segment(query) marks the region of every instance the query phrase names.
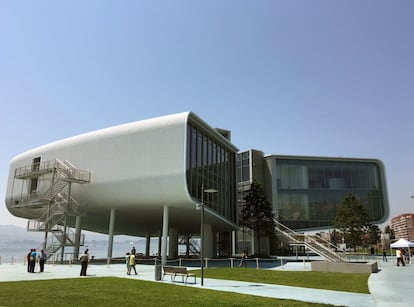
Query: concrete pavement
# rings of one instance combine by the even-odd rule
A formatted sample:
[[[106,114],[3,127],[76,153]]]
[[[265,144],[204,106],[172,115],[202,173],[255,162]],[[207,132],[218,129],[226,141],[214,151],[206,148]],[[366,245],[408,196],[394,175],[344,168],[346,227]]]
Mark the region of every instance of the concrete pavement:
[[[360,307],[381,306],[412,306],[414,299],[414,288],[412,284],[412,279],[414,272],[414,264],[403,267],[394,267],[391,261],[385,263],[379,261],[380,272],[371,274],[368,283],[371,294],[364,294],[335,291],[265,284],[259,283],[234,281],[204,278],[204,288],[219,291],[225,291],[276,298],[297,300],[307,302],[321,303],[342,306],[356,306]],[[57,265],[47,264],[43,273],[28,274],[24,264],[10,264],[2,263],[0,267],[0,281],[36,280],[70,278],[86,278],[79,276],[80,270],[80,265]],[[138,275],[127,275],[125,264],[114,264],[108,265],[91,263],[88,268],[88,278],[110,276],[158,282],[172,283],[167,275],[163,281],[155,281],[155,275],[154,266],[148,265],[137,265]],[[272,270],[310,270],[310,265],[305,266],[301,263],[290,262],[281,267],[272,268]],[[202,288],[198,277],[196,284],[184,284],[189,287]],[[173,284],[184,285],[177,282]]]

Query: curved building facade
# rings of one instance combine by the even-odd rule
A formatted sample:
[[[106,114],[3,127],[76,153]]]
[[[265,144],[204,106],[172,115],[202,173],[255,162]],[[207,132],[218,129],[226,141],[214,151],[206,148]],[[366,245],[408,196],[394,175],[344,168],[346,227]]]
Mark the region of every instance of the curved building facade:
[[[11,160],[6,197],[7,208],[14,215],[24,218],[45,220],[56,212],[49,208],[59,203],[65,203],[65,225],[103,233],[143,236],[160,236],[166,233],[164,227],[168,225],[168,232],[174,233],[174,237],[200,233],[200,212],[197,208],[203,200],[205,211],[205,223],[209,230],[212,244],[216,243],[215,234],[233,231],[236,226],[236,197],[235,158],[238,149],[217,130],[212,128],[193,113],[187,112],[117,126],[91,132],[54,142],[28,151]],[[203,189],[217,189],[217,194],[202,193]]]

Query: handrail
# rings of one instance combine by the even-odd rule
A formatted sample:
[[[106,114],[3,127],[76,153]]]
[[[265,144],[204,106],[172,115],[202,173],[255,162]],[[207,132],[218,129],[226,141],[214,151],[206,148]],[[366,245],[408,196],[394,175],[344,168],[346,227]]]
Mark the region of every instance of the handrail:
[[[58,169],[64,171],[66,175],[76,180],[84,182],[89,182],[91,177],[90,171],[81,170],[77,168],[67,160],[63,161],[59,159],[54,160],[50,160],[39,162],[33,163],[29,165],[23,166],[15,169],[15,177],[19,177],[31,174],[42,173],[53,170],[54,169]]]
[[[305,245],[308,248],[314,251],[314,252],[319,253],[329,260],[333,261],[336,260],[346,261],[346,259],[339,255],[334,252],[329,248],[326,245],[333,247],[336,251],[338,249],[335,245],[319,236],[315,236],[303,234],[298,233],[276,220],[274,219],[275,224],[276,222],[276,227],[279,231],[281,233],[285,236],[291,240],[296,243]]]

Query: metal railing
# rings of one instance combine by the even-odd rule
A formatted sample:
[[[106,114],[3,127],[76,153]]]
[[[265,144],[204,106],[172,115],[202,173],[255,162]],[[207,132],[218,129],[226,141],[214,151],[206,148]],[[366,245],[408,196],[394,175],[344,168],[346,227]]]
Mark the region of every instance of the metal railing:
[[[275,220],[276,226],[276,230],[285,237],[290,245],[302,245],[312,251],[328,260],[333,262],[338,261],[345,262],[349,260],[334,252],[338,250],[337,246],[319,236],[300,233],[298,233],[279,222]],[[346,251],[340,250],[342,252]]]

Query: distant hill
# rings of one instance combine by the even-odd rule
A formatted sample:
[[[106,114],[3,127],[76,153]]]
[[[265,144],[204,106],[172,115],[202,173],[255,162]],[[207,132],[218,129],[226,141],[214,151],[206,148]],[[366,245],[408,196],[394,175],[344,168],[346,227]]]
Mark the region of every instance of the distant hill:
[[[0,242],[4,242],[5,243],[9,242],[22,241],[30,241],[41,242],[44,235],[42,233],[38,232],[29,232],[24,228],[18,226],[12,225],[0,225]]]
[[[13,225],[0,225],[0,242],[4,243],[20,241],[27,241],[42,242],[44,236],[44,232],[28,232],[25,228]],[[108,237],[107,235],[86,231],[84,231],[86,241],[107,241]],[[132,241],[136,241],[139,237],[134,237],[121,235],[114,237],[114,242]]]

